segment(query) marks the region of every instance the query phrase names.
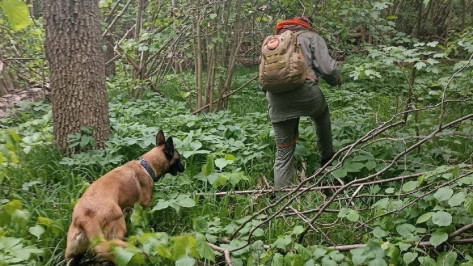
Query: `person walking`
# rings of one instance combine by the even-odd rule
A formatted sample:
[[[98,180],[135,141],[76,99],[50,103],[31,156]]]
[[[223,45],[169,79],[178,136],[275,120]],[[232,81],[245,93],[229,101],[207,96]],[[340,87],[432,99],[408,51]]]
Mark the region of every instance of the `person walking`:
[[[322,77],[330,86],[341,86],[341,76],[335,60],[329,55],[327,46],[323,38],[311,30],[312,19],[305,16],[300,16],[278,23],[276,27],[276,35],[289,30],[297,33],[297,39],[300,44],[300,48],[308,68],[306,79],[302,86],[285,92],[279,93],[266,92],[266,98],[268,103],[269,115],[274,131],[277,149],[274,167],[274,179],[275,187],[284,187],[294,183],[294,156],[295,146],[298,139],[298,129],[300,116],[309,116],[315,124],[317,143],[321,158],[321,166],[325,165],[334,155],[334,150],[332,142],[330,113],[325,97],[318,85],[318,79]]]

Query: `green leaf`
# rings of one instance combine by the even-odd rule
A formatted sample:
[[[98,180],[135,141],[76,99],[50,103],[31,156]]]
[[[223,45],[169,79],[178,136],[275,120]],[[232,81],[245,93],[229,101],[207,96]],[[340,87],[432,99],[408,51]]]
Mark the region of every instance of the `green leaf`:
[[[154,211],[165,209],[169,207],[170,206],[169,201],[167,201],[160,199],[153,209],[151,210]]]
[[[419,70],[426,67],[427,65],[423,62],[419,61],[421,62],[417,62],[414,66],[417,70]]]
[[[414,190],[418,187],[418,181],[408,181],[410,182],[406,182],[402,187],[402,191],[405,192],[410,192]]]
[[[452,196],[454,192],[452,191],[454,190],[448,187],[443,187],[439,189],[434,195],[435,198],[440,201],[444,201],[449,200]]]
[[[193,227],[194,231],[204,233],[207,231],[208,227],[207,219],[203,217],[198,217],[193,220]]]
[[[207,155],[206,163],[203,167],[202,165],[202,174],[205,176],[209,176],[214,170],[215,169],[214,166],[213,156],[209,155],[208,157]]]
[[[418,254],[417,252],[408,252],[403,255],[403,259],[407,266],[408,265],[411,263],[417,258]]]
[[[332,175],[336,177],[337,178],[342,178],[346,176],[347,176],[347,171],[345,169],[341,168],[342,169],[338,169],[332,172]]]
[[[437,260],[440,265],[445,266],[452,266],[456,265],[457,258],[458,256],[456,252],[451,250],[452,251],[444,252],[443,252],[439,255]],[[470,262],[471,264],[471,261]]]
[[[418,218],[416,222],[416,224],[418,224],[426,222],[436,213],[432,212],[427,212],[429,213],[425,213]]]
[[[215,160],[215,165],[221,170],[227,166],[228,165],[233,163],[233,161],[224,159],[225,158],[219,158]]]
[[[436,231],[431,236],[429,240],[431,244],[435,247],[439,246],[441,244],[447,240],[448,238],[448,234],[444,232]]]
[[[18,0],[0,0],[0,6],[7,17],[9,22],[12,26],[13,30],[17,31],[26,27],[32,23],[29,14],[28,8],[26,3],[22,1]]]
[[[180,206],[186,208],[190,208],[195,206],[195,201],[192,199],[187,195],[179,195],[176,199],[176,203]]]
[[[416,229],[417,228],[413,225],[409,224],[401,224],[396,226],[396,230],[401,236],[405,237],[412,236]]]
[[[357,211],[355,210],[350,209],[347,214],[346,217],[349,221],[354,222],[358,221],[359,217],[360,217]]]
[[[454,195],[448,200],[448,204],[452,207],[456,207],[461,205],[465,200],[466,195],[465,194],[464,192],[459,192]]]
[[[472,197],[468,197],[465,199],[464,206],[468,213],[473,214],[473,199]]]
[[[38,225],[33,226],[35,227],[30,227],[28,231],[39,239],[40,239],[41,235],[45,232],[45,230],[42,226]]]
[[[194,266],[195,264],[195,259],[191,257],[186,256],[186,257],[181,258],[175,262],[175,266]]]
[[[432,217],[432,219],[433,223],[439,226],[449,226],[452,222],[452,216],[450,213],[443,211],[437,211]]]
[[[196,236],[196,245],[195,247],[200,257],[204,258],[213,262],[215,262],[215,256],[213,251],[207,243],[204,235],[197,233]]]
[[[345,167],[347,172],[351,172],[353,173],[360,172],[360,171],[365,165],[361,163],[357,162],[354,162],[349,164]]]
[[[119,248],[115,250],[115,263],[119,266],[126,266],[132,259],[135,254],[135,253],[129,251],[125,249]]]
[[[380,239],[389,235],[389,233],[382,229],[382,228],[378,226],[373,230],[373,234],[375,237]]]
[[[293,229],[293,234],[296,235],[300,235],[304,230],[303,226],[297,225],[299,226],[295,226]]]

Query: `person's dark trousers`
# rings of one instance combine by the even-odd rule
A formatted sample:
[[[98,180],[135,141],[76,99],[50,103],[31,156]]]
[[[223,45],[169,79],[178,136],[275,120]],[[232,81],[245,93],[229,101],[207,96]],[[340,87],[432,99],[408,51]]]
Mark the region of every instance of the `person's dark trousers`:
[[[275,187],[282,187],[290,185],[294,183],[294,156],[295,146],[298,136],[299,117],[285,121],[279,122],[273,124],[277,148],[276,157],[274,167],[274,177]],[[321,157],[321,162],[326,162],[333,156],[334,152],[332,141],[330,113],[324,98],[323,100],[325,107],[322,113],[315,113],[309,117],[314,121],[317,138],[317,143]]]

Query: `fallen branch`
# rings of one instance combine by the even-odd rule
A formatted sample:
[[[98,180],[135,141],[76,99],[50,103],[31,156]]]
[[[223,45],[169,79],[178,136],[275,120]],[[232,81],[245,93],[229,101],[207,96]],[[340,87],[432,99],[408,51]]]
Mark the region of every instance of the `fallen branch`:
[[[230,251],[227,249],[222,248],[214,244],[207,242],[208,245],[213,249],[219,252],[225,253],[224,254],[224,256],[226,261],[229,266],[233,266],[233,265],[231,261],[230,255]]]
[[[350,245],[348,245],[332,246],[327,248],[332,249],[340,251],[348,251],[354,249],[367,247],[367,245],[365,244],[354,244]],[[456,239],[451,240],[447,240],[446,243],[461,245],[466,244],[472,244],[473,242],[473,238],[465,238],[467,239],[462,239],[454,240]],[[412,244],[414,245],[422,247],[431,247],[434,245],[428,241],[421,241],[423,242],[419,242]]]
[[[285,193],[289,193],[297,191],[301,192],[323,190],[334,189],[338,189],[343,186],[320,186],[318,187],[302,187],[292,188],[270,189],[253,190],[235,191],[229,191],[210,193],[198,193],[192,194],[198,196],[215,196],[217,197],[231,195],[239,195],[258,194],[262,194]],[[419,173],[408,175],[391,178],[356,184],[351,185],[351,187],[356,187],[365,186],[384,183],[395,181],[404,180],[402,179],[416,178],[426,173],[424,172]]]

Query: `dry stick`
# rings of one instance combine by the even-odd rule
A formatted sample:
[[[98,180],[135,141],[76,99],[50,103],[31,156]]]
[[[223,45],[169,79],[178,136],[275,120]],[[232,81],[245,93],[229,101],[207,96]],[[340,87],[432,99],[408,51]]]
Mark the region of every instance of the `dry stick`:
[[[219,101],[227,98],[234,94],[245,87],[251,82],[257,79],[258,77],[258,75],[256,75],[256,76],[247,81],[247,82],[238,88],[229,93],[221,98],[220,100],[218,99],[214,101],[213,100],[213,104],[218,103]],[[197,114],[209,106],[211,105],[209,104],[207,104],[205,105],[193,112],[191,113],[193,114]]]
[[[217,196],[236,195],[257,194],[255,193],[264,194],[269,194],[279,192],[308,191],[322,190],[331,189],[337,189],[343,186],[322,186],[318,187],[302,187],[298,189],[296,188],[291,188],[271,189],[252,190],[236,191],[230,191],[211,193],[196,193],[192,195],[199,196]],[[418,177],[426,173],[424,172],[419,173],[408,175],[391,178],[367,182],[353,185],[353,187],[373,185],[374,184],[379,184],[384,183],[401,180],[405,179]]]
[[[107,66],[115,61],[121,57],[123,56],[118,52],[119,46],[125,39],[129,34],[132,30],[133,31],[136,25],[135,23],[125,34],[124,34],[117,44],[113,47],[115,53],[119,53],[116,55],[111,59],[105,63],[105,66]]]
[[[473,117],[473,114],[470,114],[454,121],[448,124],[444,128],[441,124],[437,130],[433,131],[430,135],[419,141],[416,144],[412,145],[407,149],[396,156],[389,165],[377,173],[373,175],[360,179],[352,181],[349,184],[357,183],[361,181],[367,180],[383,173],[392,167],[400,158],[425,142],[433,137],[444,129],[449,127],[469,118]],[[311,222],[314,222],[322,213],[324,209],[328,207],[328,205],[332,203],[337,195],[346,188],[348,184],[343,187],[337,190],[332,196],[329,201],[325,203],[320,207],[320,211],[311,219]],[[441,100],[443,104],[445,100],[445,93],[450,83],[453,79],[459,72],[457,71],[449,80],[445,87]],[[310,227],[306,227],[299,237],[298,241],[301,242],[303,238],[308,231]],[[468,62],[460,71],[464,69],[469,63],[473,57],[473,53]],[[343,160],[349,155],[350,151],[348,151]],[[353,145],[350,149],[354,149]],[[444,108],[444,105],[442,104],[442,108]],[[440,118],[443,118],[442,114]]]
[[[458,180],[473,174],[473,172],[469,172],[469,173],[464,174],[453,179],[421,195],[417,197],[412,201],[401,208],[396,210],[390,211],[371,218],[367,221],[366,220],[367,223],[379,218],[383,217],[396,212],[399,212],[412,205],[424,197],[435,192],[439,189],[457,181]],[[357,230],[358,228],[354,229]]]
[[[230,254],[231,252],[227,249],[222,248],[214,244],[207,242],[208,245],[213,249],[217,251],[225,253],[224,254],[224,256],[226,261],[229,266],[233,266],[233,265],[231,261]]]
[[[403,156],[416,148],[432,138],[438,133],[444,129],[448,128],[457,124],[469,118],[473,118],[473,114],[469,114],[448,124],[443,127],[437,129],[430,134],[430,135],[423,139],[412,145],[404,151],[400,153],[394,158],[390,164],[378,172],[374,174],[357,180],[354,180],[343,186],[335,192],[332,196],[329,201],[326,202],[320,206],[320,210],[310,221],[313,222],[322,214],[323,210],[327,208],[335,199],[335,197],[349,185],[356,184],[356,183],[370,179],[383,173],[389,169]],[[308,227],[306,227],[304,231],[300,235],[298,241],[301,242],[303,238],[308,231]]]
[[[109,14],[104,20],[104,21],[108,23],[110,19],[111,18],[113,13],[115,12],[122,0],[118,0],[112,8]]]
[[[443,123],[443,119],[445,111],[445,102],[446,92],[449,85],[457,75],[461,72],[469,65],[473,58],[473,54],[472,54],[466,64],[462,67],[456,72],[451,76],[446,85],[443,91],[442,96],[441,112],[439,118],[439,128],[441,128]]]
[[[323,171],[327,168],[330,163],[339,155],[356,144],[361,143],[366,139],[367,140],[381,133],[395,125],[401,124],[397,122],[393,124],[388,124],[395,119],[394,115],[390,120],[384,123],[377,128],[373,129],[364,136],[354,143],[343,148],[339,150],[327,164],[320,168],[310,177],[300,182],[298,186],[292,191],[288,194],[280,198],[274,203],[264,208],[252,215],[252,217],[238,227],[231,237],[233,239],[236,235],[249,221],[267,210],[276,206],[286,198],[290,196],[301,189],[304,184],[318,176]],[[288,203],[285,204],[279,211],[283,210],[285,208],[298,196],[303,193],[298,193],[295,197],[291,198]],[[314,188],[317,185],[314,185],[308,188]],[[266,222],[269,221],[269,217]],[[337,166],[341,165],[339,163]]]
[[[347,251],[358,248],[362,248],[367,247],[367,244],[354,244],[350,245],[348,245],[332,246],[327,248],[332,249],[340,251]],[[447,243],[462,245],[460,244],[469,244],[473,243],[473,238],[468,238],[466,239],[451,240]],[[422,241],[424,242],[420,242],[414,243],[414,245],[422,247],[427,247],[434,246],[428,241]]]
[[[284,204],[280,209],[257,226],[250,230],[248,239],[247,244],[233,250],[232,251],[239,250],[249,245],[253,232],[262,225],[267,223],[277,215],[279,214],[291,203],[300,195],[305,192],[304,191],[297,193],[294,197],[290,198],[289,197],[296,193],[304,184],[312,180],[325,170],[334,159],[339,155],[347,150],[351,150],[354,146],[367,141],[382,133],[387,130],[400,124],[402,124],[403,121],[392,123],[396,117],[401,114],[395,114],[391,119],[383,123],[376,128],[370,131],[361,138],[354,143],[343,148],[338,151],[327,164],[320,168],[310,177],[300,182],[295,190],[285,195],[280,198],[274,203],[262,209],[255,213],[248,219],[239,226],[232,235],[231,238],[232,240],[240,230],[250,221],[262,213],[280,204],[284,199],[289,198],[287,203]],[[328,174],[337,168],[333,168],[320,179],[324,179]],[[343,158],[341,162],[335,167],[339,167],[345,158]],[[310,187],[311,188],[315,187],[319,182]]]
[[[111,29],[118,19],[119,18],[122,16],[132,1],[133,0],[129,0],[125,5],[123,9],[120,12],[112,21],[104,32],[103,31],[102,38],[103,38]]]

